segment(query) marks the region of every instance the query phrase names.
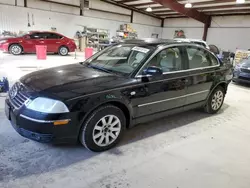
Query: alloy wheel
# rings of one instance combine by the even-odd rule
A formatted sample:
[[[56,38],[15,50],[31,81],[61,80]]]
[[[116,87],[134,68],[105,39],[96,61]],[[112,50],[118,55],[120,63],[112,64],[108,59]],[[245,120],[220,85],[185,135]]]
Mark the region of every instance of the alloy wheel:
[[[15,45],[11,47],[11,53],[15,55],[17,55],[21,54],[22,50],[20,46],[16,45]]]
[[[121,131],[121,122],[117,116],[113,115],[109,115],[102,117],[96,124],[94,127],[92,136],[94,141],[96,145],[103,147],[103,146],[107,146],[113,143],[118,137]]]
[[[223,92],[220,90],[218,90],[218,91],[214,93],[214,95],[212,99],[212,103],[211,105],[212,109],[216,111],[217,110],[220,108],[223,102],[224,96]]]
[[[60,54],[63,55],[67,55],[68,53],[68,49],[65,47],[61,47],[60,50]]]

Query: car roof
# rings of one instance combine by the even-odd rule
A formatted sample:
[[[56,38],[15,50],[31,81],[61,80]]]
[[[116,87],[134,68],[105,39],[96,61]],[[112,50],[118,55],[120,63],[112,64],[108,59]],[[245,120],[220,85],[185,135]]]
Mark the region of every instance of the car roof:
[[[176,38],[173,40],[185,41],[190,42],[194,41],[192,42],[199,42],[206,43],[204,40],[198,39],[182,38]]]
[[[141,39],[127,39],[120,41],[120,43],[131,44],[133,44],[152,46],[166,45],[173,44],[179,44],[180,42],[170,39],[162,39],[148,38],[145,38]]]
[[[52,33],[61,35],[62,34],[52,31],[38,31],[35,30],[27,32],[31,34],[34,33],[46,33],[44,32],[48,33]]]

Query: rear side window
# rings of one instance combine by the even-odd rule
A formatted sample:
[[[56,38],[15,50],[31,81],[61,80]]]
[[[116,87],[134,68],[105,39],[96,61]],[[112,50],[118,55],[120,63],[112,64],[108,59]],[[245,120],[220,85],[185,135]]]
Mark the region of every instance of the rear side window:
[[[43,33],[43,38],[46,39],[60,39],[63,37],[54,33]]]
[[[218,60],[214,55],[210,54],[210,58],[211,60],[212,66],[215,66],[219,64]]]
[[[210,59],[211,54],[207,51],[203,49],[198,47],[189,46],[187,47],[187,51],[189,62],[189,69],[192,69],[206,67],[213,66],[215,62],[212,62]]]

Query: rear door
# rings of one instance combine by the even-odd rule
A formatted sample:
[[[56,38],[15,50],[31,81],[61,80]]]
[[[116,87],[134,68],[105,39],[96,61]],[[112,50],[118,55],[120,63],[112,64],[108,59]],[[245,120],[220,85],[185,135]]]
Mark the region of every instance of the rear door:
[[[61,40],[62,38],[63,37],[55,33],[51,33],[47,32],[49,33],[44,33],[45,37],[46,35],[45,43],[47,46],[47,51],[50,52],[58,52],[59,47],[63,44],[61,44],[62,40]]]
[[[182,72],[185,68],[183,64],[183,51],[182,47],[176,46],[164,48],[149,60],[145,67],[143,67],[141,71],[146,68],[150,66],[157,66],[163,70],[163,75],[158,77],[154,77],[148,82],[141,82],[140,86],[132,89],[131,92],[135,93],[131,101],[133,106],[135,119],[137,118],[170,110],[179,108],[181,110],[185,103],[186,97],[185,98],[186,90],[186,74]],[[137,77],[141,76],[140,72]]]
[[[216,78],[216,71],[219,70],[219,64],[216,57],[213,55],[207,50],[201,47],[189,45],[187,45],[186,48],[186,54],[188,62],[188,72],[189,74],[187,84],[187,99],[185,105],[189,105],[201,102],[206,100],[210,92],[213,83]]]

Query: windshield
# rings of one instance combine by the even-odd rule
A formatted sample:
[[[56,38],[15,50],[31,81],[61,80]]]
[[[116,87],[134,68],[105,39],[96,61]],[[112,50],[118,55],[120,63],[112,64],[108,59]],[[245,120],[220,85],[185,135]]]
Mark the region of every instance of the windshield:
[[[25,33],[21,33],[16,36],[18,37],[22,37],[30,33],[26,32]]]
[[[150,46],[145,47],[141,47],[134,44],[118,44],[120,45],[113,46],[103,51],[96,57],[92,58],[86,63],[93,68],[97,68],[104,71],[123,74],[124,75],[128,75],[134,71],[144,60],[150,53],[154,48]]]

